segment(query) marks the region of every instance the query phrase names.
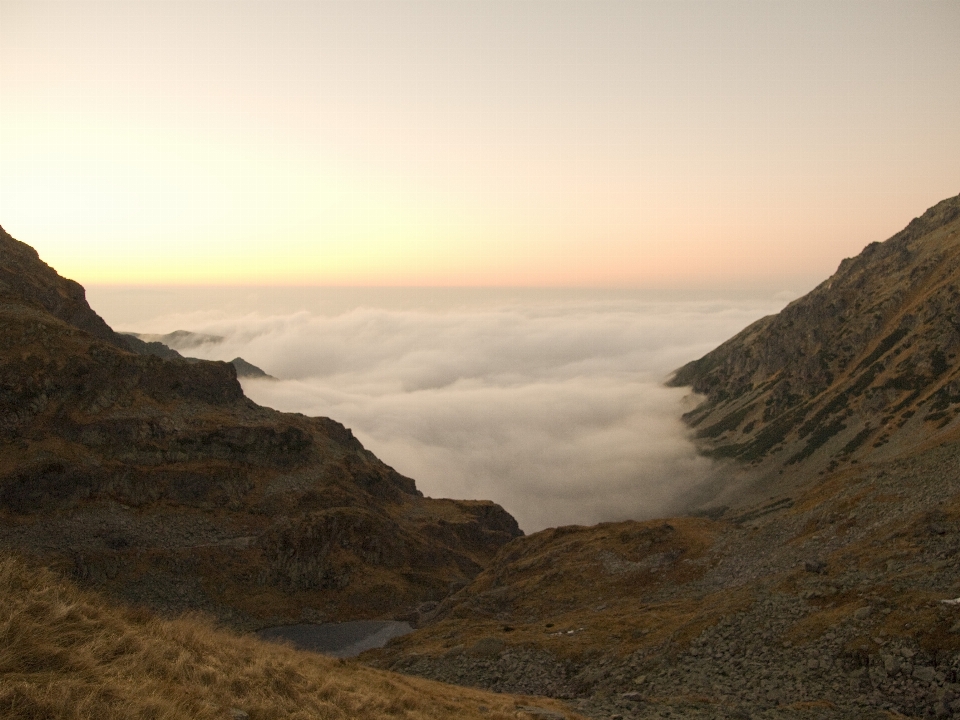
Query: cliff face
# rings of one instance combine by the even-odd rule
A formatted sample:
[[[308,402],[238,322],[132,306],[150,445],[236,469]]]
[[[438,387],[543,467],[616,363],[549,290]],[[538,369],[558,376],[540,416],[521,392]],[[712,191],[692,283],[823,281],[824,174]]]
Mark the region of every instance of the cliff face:
[[[58,276],[31,248],[0,232],[0,546],[38,557],[122,598],[167,610],[202,609],[238,626],[249,627],[302,619],[390,616],[407,613],[423,601],[439,599],[474,576],[504,543],[521,534],[514,519],[493,503],[424,499],[413,483],[366,451],[349,430],[333,420],[281,413],[257,406],[243,395],[232,364],[138,355],[87,306],[81,286]]]
[[[886,242],[870,244],[858,257],[843,261],[835,275],[775,316],[763,318],[704,357],[679,369],[670,384],[691,387],[707,399],[686,417],[706,451],[715,456],[736,458],[747,463],[786,466],[810,459],[813,466],[835,465],[871,453],[881,456],[933,441],[952,431],[960,406],[960,196],[940,202]]]

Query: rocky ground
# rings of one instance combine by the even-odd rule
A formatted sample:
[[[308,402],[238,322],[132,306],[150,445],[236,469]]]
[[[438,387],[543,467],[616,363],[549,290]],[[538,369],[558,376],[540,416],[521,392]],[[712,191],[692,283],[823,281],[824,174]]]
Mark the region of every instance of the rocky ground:
[[[575,558],[576,569],[590,587],[571,610],[542,614],[509,588],[523,585],[524,546],[537,543],[537,535],[515,541],[497,556],[502,584],[470,586],[440,609],[448,614],[370,657],[373,662],[406,673],[505,692],[524,692],[571,699],[582,713],[595,718],[761,718],[960,717],[960,603],[945,602],[960,596],[960,446],[950,443],[894,464],[858,467],[829,478],[793,499],[773,498],[767,507],[706,523],[713,530],[711,546],[701,553],[649,553],[676,557],[669,563],[703,568],[683,581],[658,584],[651,578],[672,572],[668,564],[610,557],[609,550],[595,550],[590,568],[590,542],[596,542],[596,528],[581,528],[586,551]],[[632,576],[639,585],[630,598],[621,598],[591,573],[597,568],[612,581]],[[547,574],[542,575],[543,592],[572,595]],[[497,591],[511,599],[497,607],[477,600]],[[673,520],[677,536],[685,532],[681,521]],[[623,535],[623,523],[608,528]]]

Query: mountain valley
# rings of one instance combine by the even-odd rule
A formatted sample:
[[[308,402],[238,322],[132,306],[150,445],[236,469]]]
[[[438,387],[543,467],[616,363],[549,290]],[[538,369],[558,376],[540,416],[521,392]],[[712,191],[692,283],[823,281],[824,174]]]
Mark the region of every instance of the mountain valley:
[[[705,397],[686,417],[703,449],[724,464],[726,481],[696,500],[701,510],[693,517],[551,529],[511,541],[471,584],[434,608],[422,629],[368,655],[374,664],[449,682],[579,699],[580,711],[597,718],[720,717],[820,718],[960,716],[960,429],[953,387],[960,377],[953,297],[960,272],[960,200],[957,196],[934,207],[894,237],[841,264],[837,274],[775,316],[762,319],[708,355],[679,369],[671,381]]]
[[[699,448],[718,464],[718,481],[691,499],[688,516],[551,528],[525,537],[508,511],[490,502],[425,499],[410,481],[372,455],[339,422],[260,408],[243,396],[232,364],[159,357],[111,330],[86,304],[82,288],[44,265],[33,250],[0,231],[0,550],[31,566],[42,565],[84,587],[83,591],[169,617],[195,610],[238,632],[291,623],[379,618],[409,620],[417,629],[359,657],[368,666],[474,689],[441,687],[451,716],[571,718],[960,718],[960,196],[940,202],[887,241],[870,245],[816,289],[675,372],[670,384],[692,388],[702,401],[684,417]],[[550,701],[513,700],[476,711],[480,691],[550,697]],[[374,709],[370,717],[416,717],[399,707]],[[421,680],[380,673],[387,684]],[[269,717],[263,704],[248,717]]]

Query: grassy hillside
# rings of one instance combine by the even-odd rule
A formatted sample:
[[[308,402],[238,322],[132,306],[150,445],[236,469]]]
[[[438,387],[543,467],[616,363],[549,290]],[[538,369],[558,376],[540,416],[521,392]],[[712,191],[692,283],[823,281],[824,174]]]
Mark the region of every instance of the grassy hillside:
[[[365,720],[379,718],[433,719],[458,718],[501,719],[532,716],[521,707],[551,709],[560,716],[578,718],[554,702],[483,693],[378,671],[354,663],[301,652],[219,630],[198,618],[163,621],[150,613],[108,604],[99,596],[63,582],[48,571],[31,568],[13,556],[0,557],[0,716],[9,720],[45,718],[109,720],[113,718],[228,718],[253,720],[311,718]]]

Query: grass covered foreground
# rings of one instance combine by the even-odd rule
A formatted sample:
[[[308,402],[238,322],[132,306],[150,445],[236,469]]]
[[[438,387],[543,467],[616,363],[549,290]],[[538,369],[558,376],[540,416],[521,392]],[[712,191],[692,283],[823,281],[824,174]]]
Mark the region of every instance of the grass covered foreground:
[[[198,616],[165,621],[146,611],[116,606],[61,579],[48,570],[32,568],[16,557],[0,557],[0,716],[7,719],[154,718],[248,718],[252,720],[311,718],[364,720],[378,718],[438,719],[454,717],[490,720],[528,716],[520,707],[531,700],[460,688],[375,670],[350,661],[342,661],[267,643],[219,629]],[[537,698],[536,705],[576,718],[557,702]]]

